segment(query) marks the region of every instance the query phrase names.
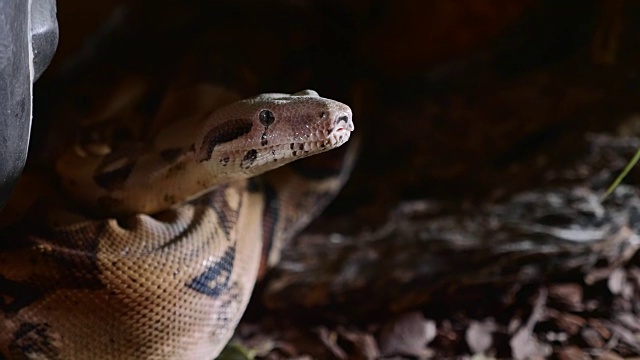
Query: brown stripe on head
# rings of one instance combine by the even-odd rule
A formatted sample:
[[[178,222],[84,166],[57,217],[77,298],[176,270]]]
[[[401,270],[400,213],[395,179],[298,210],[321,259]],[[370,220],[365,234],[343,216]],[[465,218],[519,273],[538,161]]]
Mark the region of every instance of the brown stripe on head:
[[[215,127],[208,131],[203,140],[201,146],[200,150],[202,153],[204,148],[204,155],[200,155],[198,162],[207,161],[211,159],[212,153],[215,147],[220,144],[232,141],[250,132],[253,126],[251,119],[231,119]]]

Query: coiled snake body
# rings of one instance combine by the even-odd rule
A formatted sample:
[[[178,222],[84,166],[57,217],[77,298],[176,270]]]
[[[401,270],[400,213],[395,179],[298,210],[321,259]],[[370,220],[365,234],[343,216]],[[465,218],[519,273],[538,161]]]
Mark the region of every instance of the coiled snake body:
[[[351,159],[350,152],[336,153],[336,159],[327,166],[312,165],[314,158],[279,167],[293,160],[338,147],[347,141],[353,128],[350,107],[318,96],[313,90],[292,94],[265,94],[224,106],[202,119],[187,119],[158,132],[145,144],[119,144],[104,151],[90,151],[75,143],[59,156],[56,167],[60,184],[81,211],[50,210],[51,201],[34,205],[24,222],[2,231],[0,241],[0,353],[9,359],[213,359],[227,342],[244,311],[259,273],[278,260],[280,246],[310,221],[343,184]],[[277,168],[256,178],[252,177]]]

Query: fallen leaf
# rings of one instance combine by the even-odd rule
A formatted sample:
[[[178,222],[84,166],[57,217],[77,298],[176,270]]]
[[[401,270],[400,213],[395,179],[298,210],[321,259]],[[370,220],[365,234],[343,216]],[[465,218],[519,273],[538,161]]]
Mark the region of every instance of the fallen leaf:
[[[592,358],[577,346],[568,346],[558,351],[557,356],[558,360],[589,360]]]
[[[522,327],[509,341],[512,353],[514,359],[521,360],[525,360],[537,358],[543,359],[547,357],[551,354],[551,348],[549,345],[541,343],[526,327]]]
[[[376,341],[371,334],[359,331],[352,331],[342,328],[337,331],[343,338],[352,343],[357,354],[349,354],[349,358],[376,359],[380,357],[380,351]]]
[[[476,354],[471,357],[467,359],[472,360],[497,360],[497,358],[493,357],[488,357],[483,354]]]
[[[617,295],[621,294],[623,292],[625,283],[625,276],[626,278],[625,272],[621,269],[617,267],[609,276],[607,282],[608,287],[612,294]]]
[[[588,323],[594,330],[598,331],[598,332],[602,338],[608,340],[611,336],[611,332],[600,320],[596,319],[589,319]]]
[[[616,315],[616,319],[621,323],[632,330],[636,331],[640,331],[640,319],[635,315],[631,313],[627,312],[623,312]]]
[[[434,339],[437,333],[435,321],[423,318],[425,317],[419,312],[411,312],[402,315],[384,325],[380,332],[379,340],[380,350],[384,356],[401,355],[414,356],[420,358],[431,357],[432,351],[425,346]]]
[[[597,360],[624,360],[624,358],[617,354],[613,352],[609,351],[603,351],[597,358]],[[631,359],[626,359],[629,360]]]
[[[574,283],[564,283],[562,284],[554,284],[549,286],[548,289],[549,298],[554,300],[567,306],[571,310],[576,311],[580,311],[584,308],[583,299],[583,289],[581,285]]]
[[[493,319],[487,319],[481,322],[472,321],[466,331],[465,339],[470,349],[473,354],[482,354],[487,352],[492,345],[493,339],[492,333],[499,328]]]
[[[587,321],[582,317],[569,313],[561,312],[557,310],[553,309],[547,309],[547,315],[555,320],[558,327],[563,330],[567,333],[571,335],[575,335],[586,325]]]
[[[319,337],[322,342],[331,352],[336,358],[341,359],[347,359],[347,355],[345,352],[337,343],[338,336],[337,332],[329,330],[325,327],[321,327],[318,331]]]
[[[601,348],[605,346],[605,342],[600,335],[599,332],[594,329],[589,327],[586,327],[581,330],[581,336],[588,345],[593,348]]]
[[[622,341],[636,349],[636,351],[640,351],[640,340],[633,332],[622,326],[618,324],[611,324],[611,329],[616,336]]]
[[[525,325],[520,328],[509,341],[512,353],[514,359],[520,360],[541,358],[543,359],[550,355],[552,350],[550,345],[541,343],[533,333],[534,325],[542,318],[544,311],[544,305],[546,304],[547,296],[547,291],[543,287],[539,292],[537,297],[534,303],[532,312]]]

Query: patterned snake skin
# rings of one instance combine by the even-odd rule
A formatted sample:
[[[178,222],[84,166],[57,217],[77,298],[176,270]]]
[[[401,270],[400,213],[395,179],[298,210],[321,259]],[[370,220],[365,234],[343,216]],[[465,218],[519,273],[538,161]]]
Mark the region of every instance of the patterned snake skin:
[[[227,105],[200,119],[189,119],[156,134],[143,146],[115,145],[111,138],[105,151],[77,143],[67,147],[57,159],[57,176],[65,195],[61,198],[43,196],[33,203],[22,220],[0,231],[0,358],[15,359],[214,359],[232,335],[246,307],[258,275],[278,261],[280,249],[290,237],[307,225],[342,187],[353,162],[353,151],[349,147],[280,167],[294,160],[338,147],[347,141],[353,126],[348,106],[321,97],[311,90],[291,95],[267,94]]]

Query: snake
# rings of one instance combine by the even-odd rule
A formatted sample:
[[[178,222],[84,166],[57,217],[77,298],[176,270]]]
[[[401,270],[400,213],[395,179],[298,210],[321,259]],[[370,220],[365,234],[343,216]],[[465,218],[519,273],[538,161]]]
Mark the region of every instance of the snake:
[[[291,94],[266,93],[249,98],[220,103],[200,88],[190,116],[181,117],[160,106],[156,118],[178,117],[146,128],[133,138],[118,135],[128,121],[116,122],[88,135],[76,136],[55,155],[52,172],[58,195],[37,197],[18,221],[0,231],[0,358],[13,359],[214,359],[233,335],[258,280],[279,260],[280,251],[287,241],[311,222],[343,186],[354,161],[353,151],[346,146],[326,154],[309,157],[345,145],[354,129],[350,106],[321,96],[311,89]]]

